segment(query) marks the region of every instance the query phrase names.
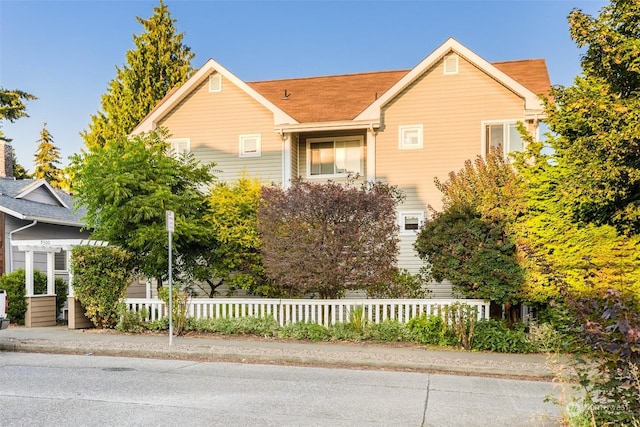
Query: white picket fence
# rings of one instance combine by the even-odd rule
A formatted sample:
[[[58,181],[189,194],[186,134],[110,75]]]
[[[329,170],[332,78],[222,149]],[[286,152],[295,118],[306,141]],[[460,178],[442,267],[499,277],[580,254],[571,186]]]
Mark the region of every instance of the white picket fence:
[[[477,308],[478,320],[489,318],[489,302],[475,299],[333,299],[329,300],[313,299],[219,298],[192,298],[188,304],[188,315],[195,319],[219,318],[261,317],[272,316],[282,326],[299,322],[317,323],[327,327],[337,323],[348,323],[353,313],[366,318],[369,322],[380,323],[386,320],[393,320],[403,323],[424,313],[443,316],[443,308],[459,303]],[[128,298],[125,302],[129,310],[140,313],[144,311],[146,320],[157,320],[168,316],[168,309],[160,299]]]

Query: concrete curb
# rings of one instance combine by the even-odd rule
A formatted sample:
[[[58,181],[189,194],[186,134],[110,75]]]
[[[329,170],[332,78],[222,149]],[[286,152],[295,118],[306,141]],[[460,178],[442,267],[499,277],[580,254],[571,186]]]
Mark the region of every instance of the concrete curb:
[[[364,345],[272,342],[268,340],[236,340],[214,339],[200,340],[196,338],[184,339],[170,347],[166,342],[160,342],[158,337],[142,337],[138,340],[129,336],[90,334],[75,335],[71,332],[68,340],[32,338],[0,337],[0,351],[146,358],[173,359],[201,361],[306,366],[423,372],[542,381],[553,381],[554,366],[542,355],[510,355],[448,351],[438,352],[416,347],[393,347],[371,344]]]

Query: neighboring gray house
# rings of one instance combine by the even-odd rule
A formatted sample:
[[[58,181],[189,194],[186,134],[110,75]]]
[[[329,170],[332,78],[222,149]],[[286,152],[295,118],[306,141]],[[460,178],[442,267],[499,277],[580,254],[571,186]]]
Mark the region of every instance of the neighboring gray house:
[[[47,241],[55,239],[89,239],[89,231],[81,231],[83,212],[75,212],[72,199],[68,193],[54,188],[44,180],[16,180],[12,177],[13,173],[11,154],[5,155],[2,151],[11,151],[11,146],[0,142],[0,275],[25,267],[25,254],[15,246],[15,242],[21,240],[42,241],[45,247]],[[69,260],[67,250],[55,253],[55,275],[68,278]],[[34,268],[46,272],[46,253],[35,252],[34,257]]]
[[[45,180],[20,180],[0,179],[0,226],[1,234],[0,248],[0,273],[6,273],[25,267],[25,260],[24,253],[19,251],[12,243],[21,240],[37,240],[46,241],[56,239],[89,239],[89,231],[80,231],[83,226],[82,213],[74,212],[71,196],[50,186]],[[55,253],[55,268],[56,276],[62,276],[67,280],[68,270],[68,254],[65,250]],[[44,253],[34,253],[34,267],[41,271],[46,272],[46,257]]]

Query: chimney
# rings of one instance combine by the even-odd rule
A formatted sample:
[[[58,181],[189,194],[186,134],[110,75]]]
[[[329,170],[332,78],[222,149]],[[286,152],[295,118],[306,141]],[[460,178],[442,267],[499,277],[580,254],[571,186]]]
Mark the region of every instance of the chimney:
[[[14,179],[13,170],[13,150],[11,145],[6,141],[0,139],[0,179]]]

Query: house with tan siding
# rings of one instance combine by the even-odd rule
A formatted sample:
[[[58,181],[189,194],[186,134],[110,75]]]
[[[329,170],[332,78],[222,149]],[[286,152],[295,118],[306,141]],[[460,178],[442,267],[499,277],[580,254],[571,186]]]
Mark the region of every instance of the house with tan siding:
[[[516,122],[522,122],[537,140],[544,107],[538,96],[548,94],[550,83],[544,58],[490,63],[453,39],[448,39],[412,69],[254,82],[244,82],[211,58],[183,85],[171,91],[134,130],[135,134],[163,127],[169,130],[172,146],[177,150],[189,150],[202,162],[216,162],[219,180],[234,181],[243,174],[257,177],[266,184],[275,183],[287,187],[294,176],[313,181],[339,180],[357,172],[363,179],[384,181],[397,186],[406,194],[406,201],[397,209],[401,238],[400,267],[416,273],[422,265],[413,248],[417,229],[427,216],[427,206],[440,207],[442,196],[434,184],[434,178],[446,179],[448,172],[461,169],[465,161],[487,153],[490,148],[501,148],[506,153],[523,148],[523,143],[516,129]],[[451,288],[435,286],[436,296],[446,296]]]

